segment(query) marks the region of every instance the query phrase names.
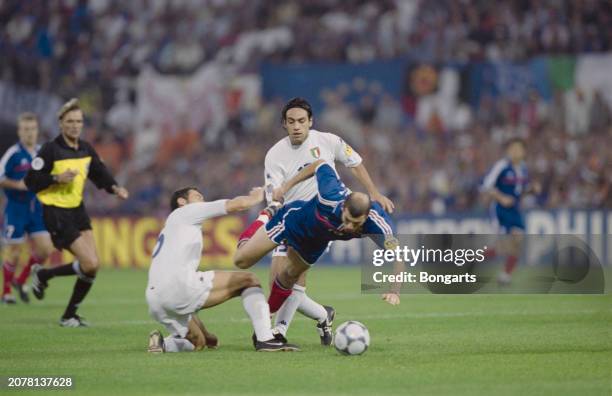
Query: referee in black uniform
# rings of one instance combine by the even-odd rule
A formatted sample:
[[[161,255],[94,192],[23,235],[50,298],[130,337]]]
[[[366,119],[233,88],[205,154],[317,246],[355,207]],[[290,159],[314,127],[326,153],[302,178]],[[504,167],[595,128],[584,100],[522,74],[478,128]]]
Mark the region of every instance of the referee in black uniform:
[[[60,321],[62,327],[80,327],[89,325],[75,312],[89,291],[94,281],[99,265],[90,219],[83,204],[83,191],[87,177],[99,188],[124,199],[128,199],[128,190],[119,186],[90,144],[80,139],[83,128],[83,114],[76,99],[72,99],[63,105],[58,114],[61,134],[53,140],[44,144],[31,164],[31,168],[24,180],[28,188],[36,193],[43,206],[43,219],[55,247],[60,250],[68,249],[76,258],[74,262],[50,269],[44,269],[40,266],[33,267],[32,278],[33,292],[38,299],[42,299],[49,280],[56,276],[76,275],[77,279],[67,307]]]

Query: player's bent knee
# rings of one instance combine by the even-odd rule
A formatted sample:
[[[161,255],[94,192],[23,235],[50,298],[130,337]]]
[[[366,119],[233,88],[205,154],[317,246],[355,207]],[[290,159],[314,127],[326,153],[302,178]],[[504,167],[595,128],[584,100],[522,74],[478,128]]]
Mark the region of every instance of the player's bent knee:
[[[234,263],[236,267],[243,269],[246,269],[253,265],[252,264],[251,261],[237,254],[234,259]]]
[[[20,257],[21,253],[21,245],[9,245],[8,251],[6,253],[6,257],[14,263],[18,261]]]
[[[52,254],[53,250],[54,249],[51,247],[47,248],[46,246],[45,248],[41,248],[36,250],[35,252],[36,256],[39,260],[43,262]]]
[[[257,276],[253,273],[248,272],[250,273],[246,273],[243,282],[243,288],[253,287],[257,287],[261,286],[261,284]]]
[[[90,257],[92,258],[87,258],[80,261],[80,264],[83,271],[88,274],[95,274],[98,270],[100,265],[97,257]]]
[[[297,281],[300,277],[305,271],[303,268],[294,265],[290,265],[286,267],[284,271],[286,276],[291,279]]]

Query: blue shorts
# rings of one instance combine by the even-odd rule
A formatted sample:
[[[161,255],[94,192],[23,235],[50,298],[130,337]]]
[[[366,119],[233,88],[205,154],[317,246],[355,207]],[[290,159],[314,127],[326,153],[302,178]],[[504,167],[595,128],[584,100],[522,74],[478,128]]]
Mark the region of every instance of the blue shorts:
[[[303,202],[297,201],[282,207],[270,221],[266,225],[266,231],[269,238],[274,242],[280,245],[285,244],[291,247],[310,265],[314,264],[326,250],[329,244],[329,240],[314,237],[308,234],[308,230],[305,230],[302,215],[298,209],[302,206]]]
[[[525,227],[523,218],[520,212],[516,209],[512,209],[504,208],[498,205],[497,205],[495,209],[495,222],[501,233],[510,234],[513,229],[518,229],[525,232]]]
[[[2,232],[2,238],[4,243],[11,244],[18,244],[24,242],[26,233],[30,235],[48,232],[44,224],[42,214],[42,207],[39,201],[35,199],[28,202],[17,202],[9,200],[4,211],[4,220]]]

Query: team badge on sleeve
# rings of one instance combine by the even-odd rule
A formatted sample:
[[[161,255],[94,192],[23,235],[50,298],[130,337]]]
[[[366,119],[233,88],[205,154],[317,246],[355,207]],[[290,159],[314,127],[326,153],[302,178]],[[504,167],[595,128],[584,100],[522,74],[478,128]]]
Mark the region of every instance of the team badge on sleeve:
[[[32,169],[37,171],[42,169],[44,166],[44,161],[41,157],[37,157],[33,159],[31,163],[31,167]]]
[[[347,157],[349,157],[353,154],[353,150],[352,147],[345,143],[344,146],[344,150]]]
[[[311,149],[310,151],[313,157],[317,159],[320,157],[320,150],[318,146],[316,147]]]

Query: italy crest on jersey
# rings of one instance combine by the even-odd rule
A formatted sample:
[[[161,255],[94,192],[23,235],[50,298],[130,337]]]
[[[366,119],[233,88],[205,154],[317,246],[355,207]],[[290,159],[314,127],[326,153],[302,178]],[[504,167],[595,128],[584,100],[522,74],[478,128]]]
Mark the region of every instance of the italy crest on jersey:
[[[320,150],[318,146],[316,147],[311,149],[310,151],[313,157],[317,159],[320,157]]]
[[[349,157],[353,154],[353,150],[352,147],[345,143],[344,146],[345,155],[348,157]]]

